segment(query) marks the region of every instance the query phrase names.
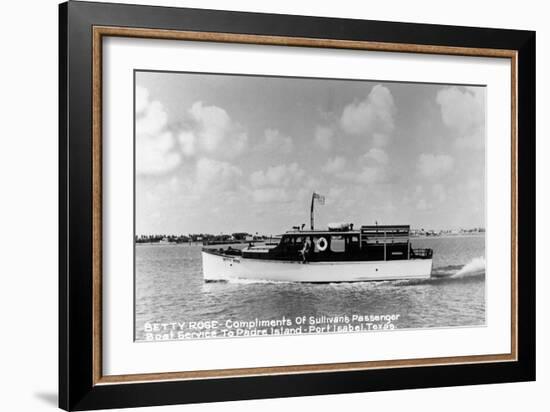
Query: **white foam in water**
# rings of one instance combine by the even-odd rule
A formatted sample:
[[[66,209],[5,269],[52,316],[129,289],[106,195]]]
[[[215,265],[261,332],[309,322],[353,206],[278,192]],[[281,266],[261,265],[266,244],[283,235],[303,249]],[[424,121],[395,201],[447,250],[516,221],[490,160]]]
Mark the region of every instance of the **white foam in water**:
[[[481,256],[473,259],[465,265],[455,274],[451,277],[461,277],[480,274],[480,273],[485,271],[485,256]]]

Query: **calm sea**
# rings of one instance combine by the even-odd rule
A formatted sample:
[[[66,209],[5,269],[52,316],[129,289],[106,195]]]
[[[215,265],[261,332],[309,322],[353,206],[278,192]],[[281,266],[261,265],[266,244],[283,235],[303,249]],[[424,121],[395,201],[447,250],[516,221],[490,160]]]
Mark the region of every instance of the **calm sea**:
[[[135,297],[135,340],[146,340],[146,327],[150,328],[152,324],[179,322],[177,329],[183,331],[198,330],[196,325],[191,330],[192,322],[214,321],[223,327],[227,322],[242,321],[293,319],[300,317],[315,317],[315,322],[322,327],[326,317],[350,316],[349,326],[358,326],[361,322],[350,321],[353,315],[400,315],[391,324],[396,328],[422,328],[485,325],[485,240],[484,236],[413,238],[413,246],[432,248],[434,252],[432,278],[427,280],[322,284],[278,283],[242,281],[206,283],[202,279],[201,245],[176,245],[142,244],[136,246]]]

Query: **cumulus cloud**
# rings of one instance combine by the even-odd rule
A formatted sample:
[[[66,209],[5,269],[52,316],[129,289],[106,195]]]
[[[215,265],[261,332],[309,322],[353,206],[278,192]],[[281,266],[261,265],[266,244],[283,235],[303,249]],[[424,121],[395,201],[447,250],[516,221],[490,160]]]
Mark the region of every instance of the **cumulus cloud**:
[[[264,171],[260,170],[253,172],[250,176],[250,182],[254,188],[268,186],[280,186],[287,187],[292,183],[299,180],[304,177],[305,171],[296,163],[288,164],[283,164],[271,167],[270,167]]]
[[[323,166],[322,170],[327,173],[332,174],[337,173],[343,171],[346,166],[346,161],[343,157],[339,156],[335,157],[327,160],[327,163]]]
[[[388,138],[395,126],[394,122],[395,106],[394,100],[390,91],[387,87],[380,85],[375,85],[365,100],[351,103],[345,107],[340,119],[340,124],[343,130],[350,134],[355,135],[371,136],[375,145],[380,147],[387,144]]]
[[[291,164],[283,164],[267,168],[266,170],[259,170],[252,173],[249,178],[251,186],[251,196],[253,201],[258,202],[288,202],[294,198],[297,190],[303,186],[306,173],[296,162]]]
[[[226,111],[222,108],[215,106],[208,106],[199,101],[194,103],[188,112],[191,119],[191,125],[185,125],[188,127],[181,131],[178,137],[182,151],[186,156],[204,155],[209,157],[222,159],[233,158],[240,154],[245,150],[248,139],[247,134],[239,123],[233,121]]]
[[[316,144],[326,151],[331,150],[334,132],[331,128],[327,127],[318,126],[315,131],[314,139]]]
[[[385,165],[388,160],[387,154],[383,150],[377,149],[372,149],[351,164],[344,157],[338,156],[328,159],[326,163],[322,168],[322,171],[346,182],[365,185],[379,183],[385,180],[387,175]]]
[[[240,179],[242,175],[241,169],[227,162],[206,158],[202,158],[197,161],[196,168],[196,176],[195,180],[196,188],[200,191],[208,190],[211,191],[234,190],[238,188]]]
[[[380,164],[384,165],[388,163],[388,156],[386,152],[382,149],[375,148],[371,148],[363,157],[364,159],[368,161],[368,160],[372,160]]]
[[[258,188],[252,191],[252,197],[253,201],[261,203],[287,202],[291,200],[290,193],[286,188],[276,187],[267,187],[265,188]]]
[[[381,167],[377,166],[369,166],[365,166],[359,167],[356,171],[348,170],[341,171],[335,174],[339,178],[345,181],[352,183],[364,185],[368,185],[383,182],[386,178],[386,174],[385,170]]]
[[[425,177],[430,177],[441,176],[451,171],[454,165],[454,160],[451,156],[444,154],[437,155],[431,154],[421,154],[418,159],[417,167],[420,174]]]
[[[324,172],[330,173],[343,180],[352,183],[363,185],[368,185],[383,182],[387,177],[386,168],[389,158],[384,148],[388,144],[390,136],[395,127],[394,117],[396,110],[395,103],[391,92],[387,87],[380,85],[375,85],[365,99],[361,101],[356,101],[346,106],[343,111],[340,120],[340,125],[344,131],[351,135],[360,136],[370,138],[371,148],[350,167],[345,159],[341,157],[336,157],[329,159],[323,168]],[[317,143],[321,145],[319,141],[319,135],[323,136],[318,132],[316,137]]]
[[[136,172],[141,175],[160,175],[172,171],[180,164],[181,158],[178,152],[174,152],[174,141],[171,133],[167,132],[150,137],[139,137],[140,142],[136,149]]]
[[[141,175],[158,175],[169,172],[174,169],[180,164],[181,156],[175,145],[175,140],[172,133],[168,128],[168,117],[162,103],[158,101],[151,101],[149,98],[149,91],[145,88],[138,86],[136,88],[136,100],[135,104],[136,114],[135,133],[136,131],[136,172]]]
[[[354,179],[357,183],[366,184],[371,184],[381,182],[384,178],[385,175],[384,170],[378,167],[364,166],[357,175],[355,175]]]
[[[279,130],[273,129],[265,129],[263,138],[258,147],[259,150],[269,152],[279,152],[284,154],[288,154],[292,152],[294,145],[291,137],[281,134]]]
[[[136,86],[135,93],[135,106],[136,114],[141,114],[146,109],[148,104],[149,104],[149,91],[145,88],[140,86]]]
[[[180,148],[183,154],[189,157],[194,156],[197,152],[197,142],[196,137],[194,133],[189,131],[183,131],[179,133],[179,137]]]
[[[436,101],[440,107],[443,123],[453,131],[456,139],[455,142],[458,147],[473,148],[484,148],[485,108],[485,89],[481,87],[458,87],[454,86],[445,88],[437,93]]]

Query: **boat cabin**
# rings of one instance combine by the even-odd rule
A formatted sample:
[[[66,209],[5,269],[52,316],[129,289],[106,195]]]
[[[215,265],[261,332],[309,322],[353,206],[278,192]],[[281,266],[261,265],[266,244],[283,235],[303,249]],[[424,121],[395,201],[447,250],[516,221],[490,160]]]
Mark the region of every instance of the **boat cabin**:
[[[242,257],[247,258],[281,260],[324,261],[369,261],[406,260],[414,258],[431,258],[431,249],[412,249],[410,242],[410,226],[406,225],[383,225],[363,226],[358,230],[353,230],[353,225],[345,225],[331,230],[292,230],[282,235],[280,242],[277,246],[269,248],[263,247],[253,247],[242,250]]]

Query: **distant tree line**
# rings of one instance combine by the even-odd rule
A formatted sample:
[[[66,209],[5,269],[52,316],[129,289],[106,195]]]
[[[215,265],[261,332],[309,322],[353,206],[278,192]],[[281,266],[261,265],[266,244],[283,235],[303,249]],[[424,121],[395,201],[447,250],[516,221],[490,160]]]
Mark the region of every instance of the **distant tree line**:
[[[135,240],[136,243],[183,243],[200,242],[204,243],[223,242],[239,242],[264,240],[269,237],[257,234],[253,235],[246,232],[236,232],[232,234],[220,234],[216,235],[207,233],[187,234],[187,235],[160,234],[144,235],[136,235]]]
[[[449,235],[472,234],[485,233],[485,228],[481,227],[476,227],[474,228],[470,228],[466,229],[466,228],[455,229],[437,230],[429,229],[425,230],[424,228],[416,229],[411,229],[411,235],[416,236],[434,236]]]

